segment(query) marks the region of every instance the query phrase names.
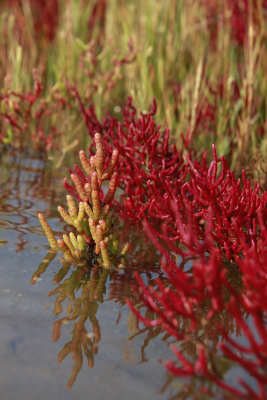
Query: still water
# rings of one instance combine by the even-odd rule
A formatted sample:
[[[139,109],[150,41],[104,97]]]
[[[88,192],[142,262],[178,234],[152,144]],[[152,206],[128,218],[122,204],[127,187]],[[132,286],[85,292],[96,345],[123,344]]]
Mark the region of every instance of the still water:
[[[60,262],[60,257],[48,252],[47,241],[39,225],[37,214],[38,210],[44,212],[54,230],[59,231],[64,228],[57,216],[56,206],[64,202],[64,190],[61,183],[61,171],[54,172],[48,163],[41,160],[38,154],[17,154],[10,151],[2,155],[0,162],[0,310],[1,331],[0,342],[0,400],[63,399],[169,399],[180,385],[178,380],[172,381],[160,361],[170,357],[171,353],[162,334],[156,330],[151,330],[141,327],[139,331],[134,317],[125,304],[125,297],[135,298],[131,288],[134,281],[132,272],[142,261],[133,258],[130,269],[111,276],[97,268],[75,268]],[[152,282],[159,273],[155,270],[143,275]],[[144,271],[148,269],[149,260],[143,266]]]

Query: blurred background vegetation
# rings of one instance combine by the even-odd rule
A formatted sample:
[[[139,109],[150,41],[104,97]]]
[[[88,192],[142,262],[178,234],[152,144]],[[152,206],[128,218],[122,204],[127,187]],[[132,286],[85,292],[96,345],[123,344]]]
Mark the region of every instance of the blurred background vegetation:
[[[75,93],[76,89],[87,108],[93,109],[100,122],[108,112],[117,119],[122,118],[121,111],[129,95],[133,97],[133,104],[139,112],[149,111],[154,97],[157,103],[156,122],[170,128],[171,140],[179,147],[198,157],[205,151],[211,154],[211,144],[215,143],[219,155],[225,155],[231,167],[238,175],[243,168],[263,185],[266,185],[267,161],[266,117],[267,69],[266,37],[267,0],[199,0],[123,0],[100,0],[96,1],[74,0],[1,0],[0,5],[0,77],[2,82],[0,92],[0,141],[3,150],[5,146],[28,147],[30,142],[39,150],[47,152],[57,165],[61,165],[62,152],[67,153],[76,148],[82,148],[89,143],[89,137]],[[38,83],[40,89],[34,99]]]

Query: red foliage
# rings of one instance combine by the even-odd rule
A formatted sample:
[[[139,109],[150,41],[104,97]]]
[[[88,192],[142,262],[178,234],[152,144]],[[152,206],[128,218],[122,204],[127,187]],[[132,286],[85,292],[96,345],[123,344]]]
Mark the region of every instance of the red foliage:
[[[205,0],[203,2],[206,9],[207,21],[210,31],[211,38],[213,45],[216,41],[218,30],[227,28],[228,22],[231,30],[231,40],[236,44],[242,46],[246,43],[247,39],[249,24],[250,13],[255,28],[260,22],[258,17],[264,13],[262,12],[267,10],[267,0],[234,0],[236,1],[227,0],[221,1]]]
[[[172,361],[165,365],[175,375],[187,375],[208,378],[225,390],[242,398],[262,399],[267,381],[265,372],[267,352],[264,348],[267,332],[266,322],[267,310],[266,296],[266,256],[267,252],[266,221],[267,192],[259,193],[260,187],[256,182],[253,187],[243,171],[242,179],[236,179],[233,173],[228,167],[224,157],[218,157],[213,146],[213,160],[208,166],[205,154],[201,163],[189,159],[172,172],[159,166],[158,170],[153,167],[151,175],[141,175],[138,171],[143,164],[132,164],[131,170],[124,167],[120,172],[127,171],[127,181],[122,177],[122,183],[131,182],[130,198],[133,203],[129,206],[122,196],[123,204],[129,215],[143,216],[145,229],[152,242],[162,254],[162,268],[168,279],[157,279],[157,287],[145,285],[139,275],[135,274],[139,289],[134,288],[138,293],[141,301],[156,317],[151,320],[142,315],[129,301],[129,306],[141,321],[148,326],[159,326],[171,336],[178,340],[187,340],[195,338],[205,319],[209,324],[221,313],[227,311],[248,342],[248,347],[241,347],[248,357],[239,356],[240,346],[224,328],[221,323],[217,323],[217,328],[222,337],[219,341],[216,357],[219,357],[219,349],[229,359],[237,364],[254,378],[258,385],[257,393],[241,379],[233,386],[225,382],[209,365],[208,359],[215,356],[204,344],[197,346],[197,360],[190,361],[175,348],[175,353],[183,367],[176,367]],[[177,265],[177,255],[180,260],[192,259],[192,267],[189,271]],[[137,189],[142,179],[137,179],[140,175],[147,180],[146,196]],[[133,124],[132,136],[138,135],[138,124]],[[251,322],[249,324],[244,321],[249,312]],[[125,157],[126,151],[120,148],[121,158]],[[138,199],[134,191],[135,187],[141,195]],[[169,148],[167,156],[172,160],[171,150]],[[144,146],[149,156],[150,152],[148,146]],[[188,329],[183,330],[185,319]],[[129,145],[134,149],[134,139]],[[237,278],[241,279],[240,284],[235,283]]]
[[[164,178],[160,176],[148,182],[149,194],[149,200],[147,206],[149,216],[153,219],[154,226],[157,220],[163,222],[162,227],[164,234],[158,233],[159,237],[164,238],[169,242],[180,239],[181,243],[193,250],[189,241],[195,239],[195,245],[204,240],[208,221],[210,217],[213,225],[212,238],[230,261],[235,254],[239,254],[242,250],[241,239],[251,246],[256,246],[259,235],[256,222],[256,215],[261,212],[264,219],[266,216],[267,191],[259,194],[259,186],[256,182],[253,188],[243,172],[242,180],[236,179],[232,171],[228,167],[224,157],[218,158],[213,146],[213,160],[208,167],[204,156],[201,164],[188,160],[188,170],[190,177],[187,181]],[[188,233],[188,222],[192,223],[193,231]]]
[[[42,41],[50,42],[54,40],[58,26],[59,18],[59,0],[31,0],[29,2],[33,19],[33,25],[35,33],[35,37],[39,42]],[[4,0],[1,5],[3,7],[9,8],[15,16],[16,20],[16,24],[15,26],[16,30],[19,34],[20,39],[23,41],[24,37],[25,26],[27,23],[23,10],[23,0]]]
[[[154,117],[157,107],[154,99],[151,111],[146,114],[137,115],[137,112],[132,103],[132,99],[130,96],[126,105],[122,110],[122,121],[119,121],[107,113],[105,118],[101,122],[97,120],[96,115],[92,106],[86,109],[77,91],[75,92],[80,105],[81,110],[84,116],[88,132],[92,138],[95,132],[100,132],[105,145],[107,162],[110,158],[114,148],[118,149],[119,153],[118,169],[119,177],[119,185],[123,190],[120,209],[121,213],[125,218],[140,221],[147,206],[148,197],[147,184],[149,181],[159,175],[163,178],[170,177],[178,180],[186,175],[186,168],[182,156],[182,152],[178,152],[175,146],[169,146],[169,128],[162,129],[161,126],[156,124]],[[91,155],[93,151],[93,144],[88,150]],[[72,190],[69,186],[65,184],[67,190]],[[84,175],[83,179],[87,180]]]
[[[64,98],[58,93],[51,94],[51,99],[48,101],[42,97],[44,88],[39,79],[35,69],[33,72],[34,85],[33,90],[22,93],[17,92],[7,89],[0,94],[0,100],[2,103],[2,110],[0,113],[0,133],[2,130],[1,141],[16,147],[24,148],[29,145],[28,139],[30,134],[31,140],[37,150],[44,151],[49,151],[53,148],[59,150],[56,142],[56,138],[60,133],[52,121],[56,113],[62,112],[64,108],[69,106]],[[5,133],[11,130],[10,138]]]
[[[57,31],[59,19],[59,0],[46,0],[45,2],[42,0],[31,0],[30,3],[32,11],[34,23],[34,28],[37,35],[40,39],[44,39],[50,42],[54,39]]]
[[[154,313],[154,319],[149,319],[134,308],[129,300],[128,304],[137,317],[147,326],[160,326],[172,337],[178,340],[188,341],[193,340],[197,336],[200,341],[199,331],[203,330],[209,324],[216,325],[218,336],[216,340],[216,354],[204,341],[196,346],[196,356],[192,360],[186,357],[174,345],[172,348],[181,365],[178,368],[172,360],[165,364],[171,373],[178,376],[184,375],[210,379],[217,385],[241,399],[264,399],[267,382],[266,372],[267,358],[266,342],[267,336],[267,327],[266,323],[267,313],[266,291],[267,277],[267,228],[260,213],[256,216],[259,233],[256,245],[248,244],[244,237],[240,239],[241,252],[227,265],[220,250],[214,242],[212,233],[214,230],[211,211],[207,227],[201,241],[195,236],[195,226],[192,219],[187,221],[188,229],[180,232],[184,246],[171,244],[171,250],[181,256],[180,260],[193,257],[192,268],[185,270],[183,262],[179,265],[169,251],[168,246],[163,247],[155,237],[147,223],[145,227],[158,250],[163,252],[162,267],[169,282],[161,278],[157,279],[157,287],[145,286],[140,276],[136,273],[139,289],[134,288],[138,293],[141,301],[148,309]],[[239,378],[235,384],[229,384],[214,368],[210,360],[221,356],[219,352],[253,377],[258,386],[257,392],[243,380]],[[247,340],[247,345],[239,344],[223,326],[222,313],[226,311],[233,319],[241,334]],[[250,315],[250,321],[246,322],[247,315]],[[237,280],[241,276],[241,281]]]
[[[103,44],[103,43],[105,36],[106,14],[107,5],[107,1],[105,0],[97,0],[92,8],[92,10],[88,20],[88,41],[90,41],[93,37],[93,33],[98,26],[99,32],[97,36],[97,41],[99,45]]]
[[[124,192],[118,205],[123,216],[134,221],[144,220],[144,227],[151,241],[162,255],[161,267],[166,276],[155,279],[156,285],[146,286],[139,275],[135,273],[136,283],[133,288],[146,308],[153,312],[154,319],[150,319],[139,311],[128,301],[129,306],[138,318],[147,326],[160,327],[172,338],[185,341],[193,340],[208,323],[216,326],[217,332],[215,343],[216,354],[203,342],[196,345],[196,357],[190,360],[175,347],[173,349],[182,366],[178,367],[170,360],[165,366],[174,374],[208,379],[227,392],[244,399],[250,398],[263,400],[267,381],[265,371],[267,354],[264,346],[267,336],[266,318],[267,312],[266,293],[266,256],[267,252],[266,221],[267,192],[259,193],[260,187],[256,182],[253,187],[243,171],[242,179],[236,179],[223,156],[218,157],[213,145],[213,160],[208,165],[205,153],[200,163],[190,158],[185,162],[181,153],[168,144],[169,132],[156,125],[154,118],[156,103],[148,114],[138,116],[130,98],[123,112],[123,118],[120,123],[108,113],[101,123],[97,120],[93,107],[86,110],[77,92],[77,97],[86,120],[87,129],[91,135],[97,130],[101,132],[107,153],[107,159],[111,158],[111,152],[114,147],[118,148],[120,185]],[[228,383],[213,367],[209,360],[219,358],[222,354],[252,376],[259,387],[256,391],[241,379],[233,384]],[[217,317],[226,312],[247,341],[248,346],[240,345]],[[188,259],[192,259],[192,267],[189,271],[183,266]],[[86,176],[80,176],[85,185]],[[177,257],[181,262],[181,266],[177,265]],[[88,152],[93,152],[93,143]],[[250,323],[245,321],[250,314]],[[72,193],[76,189],[68,186]],[[80,174],[76,166],[75,174]],[[245,355],[240,357],[241,349]]]

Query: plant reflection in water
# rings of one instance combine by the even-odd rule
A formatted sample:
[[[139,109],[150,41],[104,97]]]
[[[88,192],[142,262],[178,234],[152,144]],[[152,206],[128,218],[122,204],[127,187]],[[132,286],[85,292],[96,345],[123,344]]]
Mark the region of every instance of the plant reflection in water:
[[[54,323],[53,336],[53,340],[56,341],[60,338],[60,330],[63,324],[67,322],[74,321],[74,326],[72,338],[62,349],[58,355],[58,362],[62,362],[69,354],[73,353],[74,364],[71,375],[66,388],[71,388],[83,364],[83,355],[85,355],[88,361],[88,367],[91,368],[94,366],[94,357],[98,352],[98,344],[101,338],[100,327],[96,315],[99,303],[103,303],[103,294],[105,293],[106,283],[109,273],[97,265],[88,273],[87,268],[79,269],[73,272],[68,280],[70,282],[65,282],[48,295],[58,294],[55,304],[54,314],[59,315],[63,312],[62,303],[68,296],[69,303],[66,312],[67,316],[59,319]],[[75,298],[75,290],[78,290],[80,281],[83,281],[81,289],[81,298]],[[90,321],[92,334],[85,327],[86,321]]]
[[[61,267],[54,277],[53,284],[57,286],[47,294],[50,296],[56,296],[53,314],[59,317],[54,323],[52,337],[54,341],[59,341],[62,326],[67,323],[73,323],[72,337],[58,353],[58,362],[61,363],[67,356],[72,354],[74,365],[67,386],[68,390],[72,387],[82,367],[84,357],[88,363],[88,368],[94,368],[94,359],[98,352],[98,348],[101,337],[100,326],[97,317],[97,313],[100,304],[104,302],[105,294],[109,292],[108,299],[121,304],[122,308],[126,303],[126,298],[131,298],[133,304],[138,303],[138,297],[135,291],[131,290],[131,286],[136,283],[133,273],[138,269],[144,278],[151,284],[162,274],[158,260],[159,256],[150,242],[136,228],[134,232],[126,225],[123,230],[118,229],[117,240],[122,243],[130,238],[130,248],[126,268],[102,269],[94,253],[88,254],[87,260],[76,264],[63,260]],[[44,258],[30,280],[31,285],[36,283],[46,271],[50,263],[57,257],[57,252],[51,249]],[[120,265],[115,253],[110,255],[113,265]],[[146,260],[142,260],[144,251],[147,255]],[[117,319],[116,324],[120,319],[120,311]]]
[[[53,283],[57,285],[55,289],[48,293],[49,296],[56,295],[55,305],[53,314],[58,316],[64,314],[63,307],[64,301],[68,302],[64,316],[55,321],[53,329],[53,340],[56,341],[60,338],[61,327],[68,322],[74,322],[73,332],[71,340],[62,348],[58,355],[58,363],[62,362],[69,354],[73,355],[74,364],[70,378],[67,384],[67,388],[71,388],[78,374],[82,367],[84,355],[87,359],[89,368],[94,367],[94,356],[98,351],[98,344],[101,338],[100,327],[96,315],[99,303],[103,303],[103,299],[106,289],[106,282],[108,278],[113,272],[103,269],[95,262],[95,265],[81,265],[72,271],[69,277],[66,277],[72,264],[69,262],[64,262],[61,268],[54,278]],[[34,284],[46,270],[51,261],[55,258],[56,253],[50,250],[32,277],[31,284]],[[90,329],[84,327],[89,320],[92,328]]]

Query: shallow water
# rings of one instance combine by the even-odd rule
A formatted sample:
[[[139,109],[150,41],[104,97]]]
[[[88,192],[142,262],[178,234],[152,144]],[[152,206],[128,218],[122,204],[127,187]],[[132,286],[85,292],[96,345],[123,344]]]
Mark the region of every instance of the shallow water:
[[[1,399],[13,400],[50,399],[114,399],[168,399],[174,389],[170,384],[163,393],[159,393],[169,375],[159,361],[165,359],[170,353],[160,334],[146,348],[148,329],[137,335],[136,321],[125,304],[125,296],[128,296],[132,275],[122,273],[110,286],[110,277],[106,276],[107,282],[102,288],[103,294],[93,298],[89,301],[86,315],[78,312],[76,319],[71,320],[66,300],[61,311],[57,308],[58,315],[54,315],[55,302],[58,295],[47,295],[60,286],[53,283],[54,277],[63,266],[56,256],[36,281],[34,285],[30,285],[30,280],[48,251],[47,241],[41,230],[37,216],[38,211],[45,212],[53,229],[63,230],[56,216],[56,206],[63,201],[60,172],[52,173],[49,165],[39,160],[39,156],[13,154],[10,152],[1,157],[0,236],[0,317],[1,321],[0,352],[1,373],[0,378],[0,387]],[[84,285],[79,288],[79,276],[71,277],[74,271],[71,267],[64,281],[73,280],[67,290],[74,285],[72,304],[81,298]],[[74,364],[83,364],[74,382],[69,382]],[[64,347],[71,352],[58,364],[58,355]],[[85,271],[82,280],[83,284],[87,283],[89,271]],[[62,320],[60,335],[54,332]],[[81,343],[87,343],[87,347],[82,347]],[[72,388],[66,389],[67,382]]]

